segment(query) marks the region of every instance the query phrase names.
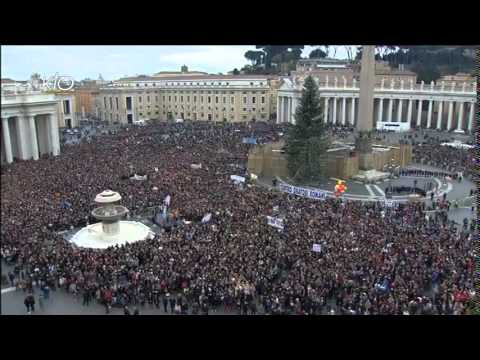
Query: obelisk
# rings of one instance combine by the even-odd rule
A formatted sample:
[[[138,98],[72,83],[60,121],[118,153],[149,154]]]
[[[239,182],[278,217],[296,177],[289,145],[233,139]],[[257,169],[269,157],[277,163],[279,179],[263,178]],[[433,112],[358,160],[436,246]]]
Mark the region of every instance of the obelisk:
[[[358,136],[356,140],[356,150],[359,155],[359,169],[365,171],[373,169],[373,158],[371,144],[371,132],[373,128],[373,108],[375,77],[375,57],[374,59],[375,46],[363,46],[361,62],[360,84],[359,107],[359,112],[357,126]]]

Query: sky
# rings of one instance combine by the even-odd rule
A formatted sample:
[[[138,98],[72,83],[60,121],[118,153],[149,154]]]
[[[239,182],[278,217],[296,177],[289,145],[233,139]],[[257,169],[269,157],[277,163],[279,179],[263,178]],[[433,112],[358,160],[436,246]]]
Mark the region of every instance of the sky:
[[[161,71],[179,71],[182,65],[187,65],[190,70],[201,71],[209,73],[227,73],[235,68],[239,69],[249,63],[243,54],[249,50],[255,50],[255,46],[241,46],[237,45],[229,46],[52,46],[1,46],[1,77],[16,80],[28,80],[33,73],[38,73],[42,76],[49,77],[58,73],[59,76],[70,76],[78,81],[86,78],[98,79],[100,73],[105,80],[114,80],[124,76],[132,76],[141,74],[148,75]],[[336,55],[337,58],[347,57],[343,48],[339,48]],[[306,45],[302,55],[306,58],[313,48]]]

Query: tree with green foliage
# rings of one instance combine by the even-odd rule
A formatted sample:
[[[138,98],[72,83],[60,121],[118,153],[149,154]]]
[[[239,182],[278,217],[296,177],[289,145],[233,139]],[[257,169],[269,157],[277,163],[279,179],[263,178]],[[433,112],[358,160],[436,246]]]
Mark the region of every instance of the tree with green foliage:
[[[250,61],[251,61],[253,66],[256,66],[261,65],[264,57],[264,52],[262,51],[255,51],[249,50],[243,55]]]
[[[316,58],[323,58],[327,57],[327,53],[321,49],[319,48],[312,50],[309,55],[310,60],[311,59]]]
[[[240,71],[236,68],[234,68],[232,73],[234,74],[232,75],[239,75],[240,73]]]
[[[305,81],[300,103],[296,110],[295,115],[296,124],[289,131],[287,137],[285,150],[287,155],[289,175],[296,181],[304,182],[305,181],[317,180],[326,175],[327,157],[327,152],[329,145],[329,140],[323,119],[318,87],[313,78],[309,75]]]

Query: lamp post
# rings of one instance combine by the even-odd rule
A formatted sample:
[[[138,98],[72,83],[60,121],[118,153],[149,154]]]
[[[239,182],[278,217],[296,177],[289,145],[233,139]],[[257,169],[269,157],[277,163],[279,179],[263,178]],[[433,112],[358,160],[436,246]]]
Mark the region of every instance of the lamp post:
[[[389,191],[387,192],[390,196],[393,192],[392,185],[393,171],[394,171],[396,167],[394,158],[392,158],[387,165],[386,168],[389,173]]]

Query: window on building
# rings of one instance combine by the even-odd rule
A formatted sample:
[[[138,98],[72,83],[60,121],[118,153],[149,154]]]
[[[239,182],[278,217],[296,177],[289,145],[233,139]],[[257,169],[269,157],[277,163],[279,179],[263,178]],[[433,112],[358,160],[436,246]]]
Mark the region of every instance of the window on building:
[[[64,114],[69,115],[70,113],[70,101],[68,100],[64,100],[63,104],[64,108]]]
[[[168,96],[168,100],[170,103],[171,99],[171,96]]]
[[[248,110],[245,108],[243,108],[243,111],[246,112]]]
[[[187,96],[187,102],[190,102],[190,96]]]
[[[147,96],[147,102],[150,102],[150,96]]]
[[[244,115],[242,117],[243,120],[247,119],[247,117],[248,116]]]
[[[264,104],[265,102],[265,98],[263,95],[261,98],[261,103]]]
[[[177,102],[177,96],[174,96],[174,101]]]
[[[110,96],[109,101],[111,111],[113,108],[112,99]]]
[[[223,102],[225,105],[226,101],[226,97],[223,97]]]
[[[256,102],[256,98],[254,95],[252,98],[252,103],[255,104]]]
[[[196,101],[197,97],[195,95],[193,98],[193,102],[196,103]]]
[[[155,102],[158,102],[158,96],[155,96]]]
[[[155,114],[158,115],[159,113],[159,111],[156,111]]]
[[[137,87],[141,86],[137,83],[136,86]]]
[[[212,97],[208,96],[208,103],[211,103],[211,98]]]
[[[180,97],[180,102],[183,102],[183,96]]]
[[[243,97],[243,103],[246,104],[247,102],[247,97]]]
[[[116,109],[119,110],[119,104],[118,97],[115,98],[116,102]]]
[[[219,100],[217,95],[215,98],[215,103],[217,103],[218,105]]]
[[[234,112],[234,108],[231,108],[231,111]]]
[[[139,97],[139,103],[143,102],[142,101],[142,97],[140,95]]]
[[[231,97],[231,104],[235,104],[234,103],[235,98],[233,97]]]

